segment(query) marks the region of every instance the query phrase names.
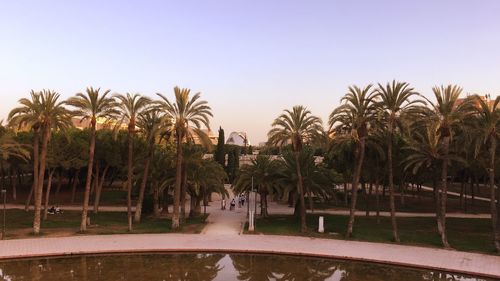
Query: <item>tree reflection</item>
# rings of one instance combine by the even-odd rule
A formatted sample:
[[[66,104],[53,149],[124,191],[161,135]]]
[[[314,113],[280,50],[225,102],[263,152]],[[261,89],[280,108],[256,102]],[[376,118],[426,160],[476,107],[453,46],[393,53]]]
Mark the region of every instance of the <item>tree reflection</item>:
[[[90,256],[25,260],[0,261],[0,281],[10,281],[25,280],[46,281],[129,280],[142,280],[153,281],[157,280],[180,281],[208,281],[216,279],[220,271],[225,267],[224,277],[229,280],[252,281],[264,281],[268,280],[283,281],[321,281],[325,280],[348,281],[394,281],[398,280],[413,281],[422,280],[426,281],[479,280],[489,280],[447,273],[381,265],[377,264],[299,257],[268,255],[253,255],[235,254],[229,255],[230,261],[220,261],[227,255],[221,254],[155,254],[147,255]]]
[[[238,273],[238,280],[246,281],[263,280],[288,280],[292,281],[297,280],[320,281],[329,279],[338,269],[336,265],[329,260],[311,259],[304,260],[303,258],[279,256],[249,255],[230,255],[234,266]]]
[[[213,280],[221,269],[219,262],[225,255],[219,254],[175,254],[173,255],[134,255],[112,256],[95,256],[91,257],[83,256],[75,258],[46,259],[10,261],[6,263],[0,263],[0,280],[36,280],[65,281],[76,280],[80,281],[95,280],[161,280],[184,281],[208,281]]]

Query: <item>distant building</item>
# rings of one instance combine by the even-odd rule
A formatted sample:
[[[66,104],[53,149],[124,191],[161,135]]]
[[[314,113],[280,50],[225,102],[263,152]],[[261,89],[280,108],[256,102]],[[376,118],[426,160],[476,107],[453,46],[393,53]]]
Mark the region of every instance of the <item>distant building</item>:
[[[487,95],[481,96],[479,96],[479,98],[487,103],[490,107],[493,106],[494,102],[496,98],[491,99],[491,97],[488,93]],[[457,105],[461,104],[462,103],[468,98],[470,98],[470,94],[469,96],[468,94],[466,98],[461,98],[457,99],[456,104]],[[478,108],[480,107],[480,105],[478,101],[475,101],[475,107]]]
[[[226,141],[226,145],[227,144],[242,146],[249,146],[251,145],[248,139],[246,132],[231,132],[229,136]]]
[[[202,129],[202,130],[208,137],[210,141],[213,145],[216,145],[218,140],[218,136],[214,134],[211,130],[207,129]],[[197,144],[201,144],[201,142],[199,138],[194,134],[193,133],[193,138],[195,143]]]
[[[77,117],[73,117],[72,119],[72,123],[74,127],[82,130],[88,128],[90,128],[90,120],[87,119],[83,120],[82,119]],[[111,129],[115,127],[117,123],[112,121],[105,122],[107,121],[103,119],[97,119],[96,125],[96,129],[98,130],[106,128]],[[120,129],[122,129],[126,130],[128,128],[128,124],[124,123],[123,123],[119,125]]]

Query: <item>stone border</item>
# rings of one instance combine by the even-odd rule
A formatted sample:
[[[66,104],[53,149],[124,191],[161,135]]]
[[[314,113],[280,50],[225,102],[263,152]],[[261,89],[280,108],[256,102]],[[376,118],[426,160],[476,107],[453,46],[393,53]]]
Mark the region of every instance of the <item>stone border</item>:
[[[132,234],[125,235],[78,236],[57,238],[41,238],[0,241],[0,260],[26,258],[67,256],[89,254],[151,253],[172,252],[199,252],[273,254],[326,258],[367,262],[423,269],[435,270],[468,275],[492,278],[500,278],[500,256],[496,256],[439,249],[378,243],[286,236],[262,235],[208,235],[186,234]]]

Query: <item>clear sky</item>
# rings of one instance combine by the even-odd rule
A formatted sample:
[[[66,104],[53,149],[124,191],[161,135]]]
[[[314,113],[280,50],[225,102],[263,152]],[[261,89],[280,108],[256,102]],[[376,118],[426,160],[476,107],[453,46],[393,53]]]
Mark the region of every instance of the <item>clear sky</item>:
[[[271,122],[282,110],[301,103],[325,120],[350,84],[362,85],[396,79],[409,82],[421,93],[429,95],[433,85],[456,83],[464,87],[464,92],[500,94],[500,0],[428,0],[304,1],[279,0],[175,1],[14,1],[0,0],[0,116],[4,118],[20,97],[27,96],[30,90],[54,89],[66,98],[91,86],[110,89],[114,92],[138,92],[153,97],[157,91],[172,96],[175,85],[202,92],[202,97],[209,102],[215,115],[211,125],[214,132],[221,124],[228,136],[231,131],[247,131],[252,143],[264,141]]]

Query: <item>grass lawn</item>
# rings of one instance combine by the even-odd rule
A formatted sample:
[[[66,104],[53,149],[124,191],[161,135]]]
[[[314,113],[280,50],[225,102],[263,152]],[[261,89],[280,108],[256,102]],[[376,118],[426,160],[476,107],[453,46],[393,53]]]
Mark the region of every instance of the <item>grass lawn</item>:
[[[398,193],[395,197],[396,210],[399,212],[410,212],[435,213],[435,205],[432,192],[428,191],[422,191],[418,197],[410,192],[405,196],[405,205],[402,204]],[[336,204],[333,200],[328,202],[316,201],[313,207],[318,210],[334,208],[335,209],[349,209],[344,205],[343,192],[339,192],[337,196],[337,200]],[[471,199],[467,199],[467,213],[477,214],[478,213],[489,213],[490,209],[489,202],[475,200],[472,205]],[[376,206],[376,199],[373,193],[370,198],[359,192],[357,202],[357,209],[364,212],[367,208],[367,198],[368,200],[368,208],[370,211],[374,211]],[[455,196],[448,196],[447,207],[448,212],[464,212],[463,208],[460,205],[459,197]],[[389,204],[389,197],[387,192],[386,196],[380,195],[380,211],[390,211]],[[306,199],[306,206],[309,207],[308,202]]]
[[[272,216],[268,218],[258,218],[256,222],[256,232],[264,234],[285,235],[298,235],[323,238],[340,239],[344,239],[347,224],[348,216],[330,215],[323,215],[325,220],[325,234],[320,234],[313,230],[317,229],[318,218],[319,214],[310,214],[307,218],[308,226],[311,231],[304,234],[300,233],[300,223],[294,216]],[[449,242],[454,249],[465,251],[494,254],[494,247],[491,227],[491,223],[489,219],[469,219],[447,218],[447,230]],[[436,247],[441,247],[440,238],[437,232],[437,226],[434,218],[398,218],[398,225],[401,242],[403,244]],[[392,229],[389,217],[382,217],[379,225],[377,225],[375,217],[356,217],[354,228],[354,235],[353,240],[388,243],[392,243]]]
[[[41,231],[43,236],[48,237],[61,236],[82,235],[79,232],[81,212],[71,211],[67,211],[62,214],[50,215],[46,221],[42,221]],[[128,233],[127,214],[123,212],[100,212],[95,215],[91,212],[88,213],[91,218],[91,223],[86,234],[123,234]],[[32,232],[33,211],[27,212],[20,210],[7,210],[6,221],[7,231],[7,238],[20,238],[33,237]],[[167,233],[174,232],[171,227],[171,220],[168,218],[156,218],[144,216],[140,224],[134,224],[132,233]],[[200,233],[205,225],[206,216],[201,216],[197,218],[188,219],[181,229],[175,232],[188,233]]]

